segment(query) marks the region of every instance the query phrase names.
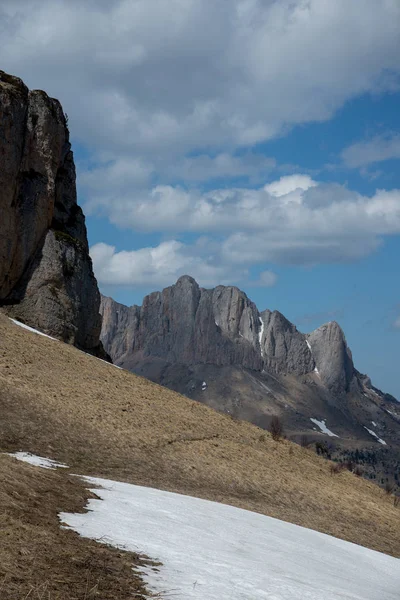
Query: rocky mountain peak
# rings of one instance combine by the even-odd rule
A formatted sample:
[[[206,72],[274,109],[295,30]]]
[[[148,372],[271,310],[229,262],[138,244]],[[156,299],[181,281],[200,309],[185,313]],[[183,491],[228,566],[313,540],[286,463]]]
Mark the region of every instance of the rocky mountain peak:
[[[351,352],[347,345],[344,333],[337,322],[333,321],[323,325],[311,333],[307,337],[318,372],[325,385],[334,393],[341,393],[348,391],[355,372]]]
[[[29,91],[20,79],[0,71],[0,153],[2,160],[0,175],[0,202],[2,218],[0,224],[0,302],[11,315],[56,337],[93,352],[101,351],[99,344],[101,321],[99,313],[100,297],[88,252],[88,245],[84,216],[77,202],[74,163],[66,120],[60,103],[40,90]]]
[[[237,287],[220,285],[213,289],[200,288],[193,278],[186,275],[179,278],[176,283],[160,292],[155,292],[145,297],[142,306],[127,308],[103,297],[101,308],[103,318],[102,341],[115,362],[132,365],[146,357],[154,357],[169,363],[191,365],[197,364],[236,365],[257,371],[263,371],[279,375],[303,376],[310,374],[335,394],[343,394],[348,390],[354,376],[354,366],[343,332],[337,323],[333,322],[325,325],[308,335],[302,333],[279,311],[264,310],[261,314],[254,303]]]

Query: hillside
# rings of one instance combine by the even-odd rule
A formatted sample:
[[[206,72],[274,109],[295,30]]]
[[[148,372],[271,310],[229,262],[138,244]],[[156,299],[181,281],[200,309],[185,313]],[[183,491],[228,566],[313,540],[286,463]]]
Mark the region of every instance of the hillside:
[[[0,314],[0,402],[2,418],[0,425],[0,450],[9,452],[24,450],[65,462],[77,473],[110,478],[196,496],[245,508],[320,531],[396,556],[400,556],[399,509],[393,506],[393,498],[385,495],[380,488],[348,472],[331,475],[328,462],[318,457],[311,451],[285,441],[274,442],[267,433],[248,423],[237,421],[180,395],[83,353],[72,347],[25,330]]]
[[[356,368],[343,331],[337,322],[330,322],[309,333],[302,333],[278,311],[260,311],[244,292],[235,287],[222,285],[212,289],[201,288],[190,276],[183,276],[173,285],[145,297],[142,306],[125,306],[103,296],[100,308],[103,319],[101,341],[115,364],[230,415],[268,429],[271,417],[277,415],[281,418],[288,436],[299,443],[306,436],[309,442],[327,443],[331,456],[360,463],[366,477],[382,485],[389,482],[399,489],[400,455],[400,404],[391,396],[374,387],[369,377],[360,373]]]

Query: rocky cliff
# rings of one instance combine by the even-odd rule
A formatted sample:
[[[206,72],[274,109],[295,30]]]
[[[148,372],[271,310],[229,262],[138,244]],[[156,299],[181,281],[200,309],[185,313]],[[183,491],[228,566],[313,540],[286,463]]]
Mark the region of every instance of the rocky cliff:
[[[239,288],[219,286],[209,290],[200,288],[193,278],[184,275],[175,285],[145,297],[142,306],[127,307],[102,296],[100,311],[103,317],[101,338],[106,349],[116,364],[237,418],[246,420],[267,428],[272,415],[280,415],[287,434],[297,441],[305,439],[326,443],[338,458],[355,461],[361,459],[362,469],[368,469],[368,476],[381,482],[397,473],[400,466],[400,404],[393,398],[374,387],[369,378],[356,370],[343,332],[337,323],[331,322],[308,334],[301,333],[278,311],[260,311]]]
[[[0,233],[0,303],[9,314],[58,338],[94,353],[102,353],[100,341],[101,318],[99,314],[100,296],[89,256],[84,214],[76,202],[75,169],[66,119],[60,103],[40,90],[29,91],[21,80],[0,71],[0,202],[1,210]]]
[[[235,365],[260,372],[264,370],[273,374],[299,376],[314,373],[327,388],[337,394],[345,393],[357,376],[343,332],[337,323],[330,323],[308,335],[302,333],[279,312],[266,310],[260,313],[254,303],[239,288],[219,286],[211,290],[200,288],[194,279],[184,275],[172,286],[145,297],[142,306],[127,307],[119,304],[110,298],[102,298],[100,310],[103,318],[101,338],[103,343],[113,360],[119,364],[126,362],[132,364],[148,357],[158,358],[168,363],[176,363],[184,365],[211,364],[218,366],[230,366]]]

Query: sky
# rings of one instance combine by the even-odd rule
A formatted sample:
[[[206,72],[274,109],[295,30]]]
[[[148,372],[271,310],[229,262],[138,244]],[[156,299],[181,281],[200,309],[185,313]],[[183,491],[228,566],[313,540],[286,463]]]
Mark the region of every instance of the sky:
[[[126,304],[141,304],[144,294],[173,284],[182,273],[192,275],[202,286],[235,285],[244,290],[260,309],[278,309],[304,333],[334,319],[343,327],[358,370],[369,374],[376,386],[400,398],[399,358],[400,334],[400,283],[398,263],[400,252],[400,6],[399,0],[362,0],[334,0],[85,0],[0,0],[0,68],[22,78],[30,88],[43,90],[60,100],[68,117],[76,163],[79,201],[85,212],[94,270],[102,292]]]

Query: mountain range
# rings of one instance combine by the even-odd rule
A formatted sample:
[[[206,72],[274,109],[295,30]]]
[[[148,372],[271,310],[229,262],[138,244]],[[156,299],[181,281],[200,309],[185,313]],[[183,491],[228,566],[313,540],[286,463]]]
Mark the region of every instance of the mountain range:
[[[259,310],[243,291],[231,286],[219,286],[213,289],[202,289],[192,277],[182,275],[174,285],[145,297],[142,306],[124,306],[107,297],[101,297],[102,330],[100,338],[105,349],[115,364],[239,419],[243,419],[267,429],[274,415],[280,418],[288,436],[295,441],[305,443],[322,440],[328,443],[330,455],[360,460],[360,451],[365,453],[364,467],[370,476],[384,483],[387,476],[396,476],[400,467],[399,444],[400,405],[394,397],[381,391],[372,385],[370,378],[356,369],[342,329],[336,322],[330,322],[307,334],[301,332],[278,311]]]
[[[400,405],[394,398],[373,386],[369,377],[358,372],[340,326],[334,321],[304,335],[278,311],[259,310],[244,292],[235,287],[219,286],[214,289],[202,289],[192,277],[182,276],[175,285],[145,297],[142,306],[127,307],[100,295],[90,256],[84,215],[77,201],[75,164],[69,137],[68,121],[59,102],[40,90],[29,90],[20,79],[0,70],[0,149],[2,160],[0,175],[0,306],[7,315],[99,357],[111,359],[115,364],[205,404],[234,418],[246,420],[267,429],[273,416],[279,416],[290,439],[301,443],[322,442],[332,456],[363,460],[367,475],[382,484],[390,477],[398,478]]]

